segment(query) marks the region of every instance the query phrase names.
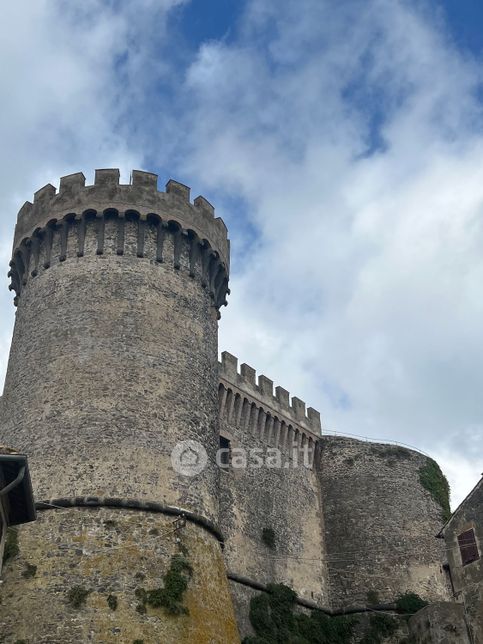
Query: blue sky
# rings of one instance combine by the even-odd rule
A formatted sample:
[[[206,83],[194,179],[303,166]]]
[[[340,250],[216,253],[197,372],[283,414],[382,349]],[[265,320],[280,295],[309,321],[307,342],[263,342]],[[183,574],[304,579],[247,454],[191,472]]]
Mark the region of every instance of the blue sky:
[[[456,503],[475,483],[483,468],[483,371],[483,307],[480,288],[483,281],[483,7],[476,1],[347,0],[340,4],[325,0],[216,0],[209,2],[182,0],[39,0],[6,6],[0,28],[1,82],[5,90],[0,110],[0,135],[2,140],[0,254],[6,273],[16,212],[38,187],[81,169],[91,182],[95,167],[120,167],[124,182],[133,167],[158,172],[160,187],[172,176],[211,200],[229,228],[233,251],[230,301],[220,324],[220,350],[227,349],[321,411],[324,429],[410,443],[438,458],[450,478]],[[5,372],[14,313],[5,279],[1,294],[0,367]]]
[[[448,29],[460,49],[468,51],[472,55],[480,56],[483,51],[483,36],[481,27],[483,23],[483,5],[477,0],[439,0],[438,5],[442,13],[442,17]]]

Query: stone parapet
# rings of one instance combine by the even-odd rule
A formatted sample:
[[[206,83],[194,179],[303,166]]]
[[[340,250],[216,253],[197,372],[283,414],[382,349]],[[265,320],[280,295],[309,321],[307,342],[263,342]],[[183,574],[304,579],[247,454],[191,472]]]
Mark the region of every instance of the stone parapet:
[[[245,406],[254,406],[262,411],[267,418],[267,422],[272,424],[278,420],[308,440],[316,441],[321,433],[320,413],[310,406],[306,411],[305,402],[296,397],[290,397],[290,393],[285,389],[279,386],[275,387],[275,396],[272,380],[263,375],[256,376],[256,370],[246,364],[242,364],[238,373],[238,358],[225,351],[222,355],[222,360],[219,364],[221,383],[226,393],[221,392],[220,403],[220,415],[233,413],[230,405],[236,406],[236,396],[240,397],[240,414],[242,414],[242,403],[246,400]],[[228,393],[231,389],[232,393],[232,403]]]
[[[134,170],[130,185],[119,185],[119,169],[96,170],[94,186],[85,186],[85,176],[80,172],[60,178],[59,192],[49,183],[35,193],[33,203],[25,202],[18,214],[10,271],[11,289],[16,292],[15,304],[28,280],[57,262],[65,261],[69,253],[69,246],[75,246],[75,256],[81,257],[91,251],[98,255],[113,253],[120,255],[132,253],[156,262],[172,261],[176,270],[182,266],[182,254],[187,256],[186,263],[190,276],[194,277],[198,269],[203,288],[208,286],[217,308],[225,304],[228,291],[229,243],[226,226],[221,218],[215,218],[213,206],[201,195],[190,204],[190,188],[173,180],[168,181],[165,192],[157,191],[157,175]],[[136,242],[130,245],[126,243],[127,224],[134,222]],[[94,226],[95,243],[91,249],[86,241],[88,225]],[[170,234],[173,238],[172,256],[167,254],[166,239]],[[108,223],[113,221],[114,231],[107,231]]]

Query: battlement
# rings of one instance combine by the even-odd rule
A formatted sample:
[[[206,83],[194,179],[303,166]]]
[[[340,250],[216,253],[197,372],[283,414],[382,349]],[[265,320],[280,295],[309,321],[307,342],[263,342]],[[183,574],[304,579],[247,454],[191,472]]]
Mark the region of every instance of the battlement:
[[[86,178],[81,172],[61,177],[58,191],[49,183],[34,194],[33,203],[27,202],[19,210],[9,274],[11,281],[10,290],[15,291],[15,305],[27,283],[52,266],[90,255],[106,257],[110,255],[143,258],[158,264],[171,265],[177,272],[198,280],[209,293],[217,310],[227,302],[229,265],[229,243],[226,226],[220,218],[215,218],[213,206],[201,195],[190,203],[190,188],[173,180],[168,181],[165,192],[157,191],[157,174],[133,170],[130,185],[121,185],[119,169],[97,169],[95,173],[95,183],[91,186],[85,186]]]
[[[273,416],[278,416],[299,427],[319,437],[321,433],[321,426],[320,413],[311,407],[307,408],[305,402],[296,397],[292,397],[290,402],[290,393],[285,389],[279,386],[275,387],[275,396],[274,394],[273,381],[264,375],[259,375],[257,380],[255,369],[244,363],[240,367],[240,372],[238,372],[238,358],[225,351],[222,355],[222,360],[219,364],[220,370],[220,379],[228,385],[232,385],[242,392],[247,394],[254,401],[259,403],[262,408],[271,412]]]
[[[87,210],[101,212],[109,207],[114,208],[121,213],[132,210],[136,211],[143,220],[154,214],[167,221],[174,220],[185,230],[192,231],[202,240],[208,242],[219,254],[224,265],[229,269],[229,241],[227,237],[227,229],[222,219],[215,216],[214,208],[204,197],[199,196],[190,203],[190,188],[171,179],[167,182],[165,192],[158,191],[158,178],[156,174],[134,170],[129,184],[120,184],[120,173],[118,169],[96,169],[94,184],[86,186],[86,178],[82,172],[67,175],[60,179],[58,193],[54,185],[48,184],[35,192],[33,202],[26,201],[18,213],[14,244],[14,250],[18,248],[23,240],[30,238],[35,231],[63,219],[68,214],[80,215]]]

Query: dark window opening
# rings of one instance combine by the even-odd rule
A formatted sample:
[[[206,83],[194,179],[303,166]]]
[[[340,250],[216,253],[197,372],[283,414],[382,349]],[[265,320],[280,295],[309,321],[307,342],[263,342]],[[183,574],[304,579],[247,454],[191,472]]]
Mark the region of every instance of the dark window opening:
[[[479,554],[474,531],[473,528],[462,533],[458,537],[458,543],[460,550],[463,567],[479,559]]]
[[[221,468],[229,468],[231,459],[230,444],[230,440],[225,437],[220,435],[219,440],[220,453],[219,462]]]

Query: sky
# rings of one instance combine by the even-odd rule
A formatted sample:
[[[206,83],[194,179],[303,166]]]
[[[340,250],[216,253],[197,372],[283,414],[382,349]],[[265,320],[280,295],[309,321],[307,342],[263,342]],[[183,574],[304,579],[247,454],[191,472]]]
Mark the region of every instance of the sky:
[[[451,483],[453,507],[471,490],[483,471],[483,8],[480,0],[297,0],[43,0],[19,1],[3,7],[0,34],[2,100],[0,104],[0,260],[5,269],[0,296],[0,381],[4,378],[15,313],[6,280],[16,213],[38,188],[71,172],[84,171],[90,184],[95,168],[119,167],[126,183],[133,168],[158,172],[160,187],[171,177],[191,186],[194,194],[204,194],[227,224],[232,244],[231,294],[220,324],[220,345],[321,412],[323,430],[410,444],[438,459]]]

